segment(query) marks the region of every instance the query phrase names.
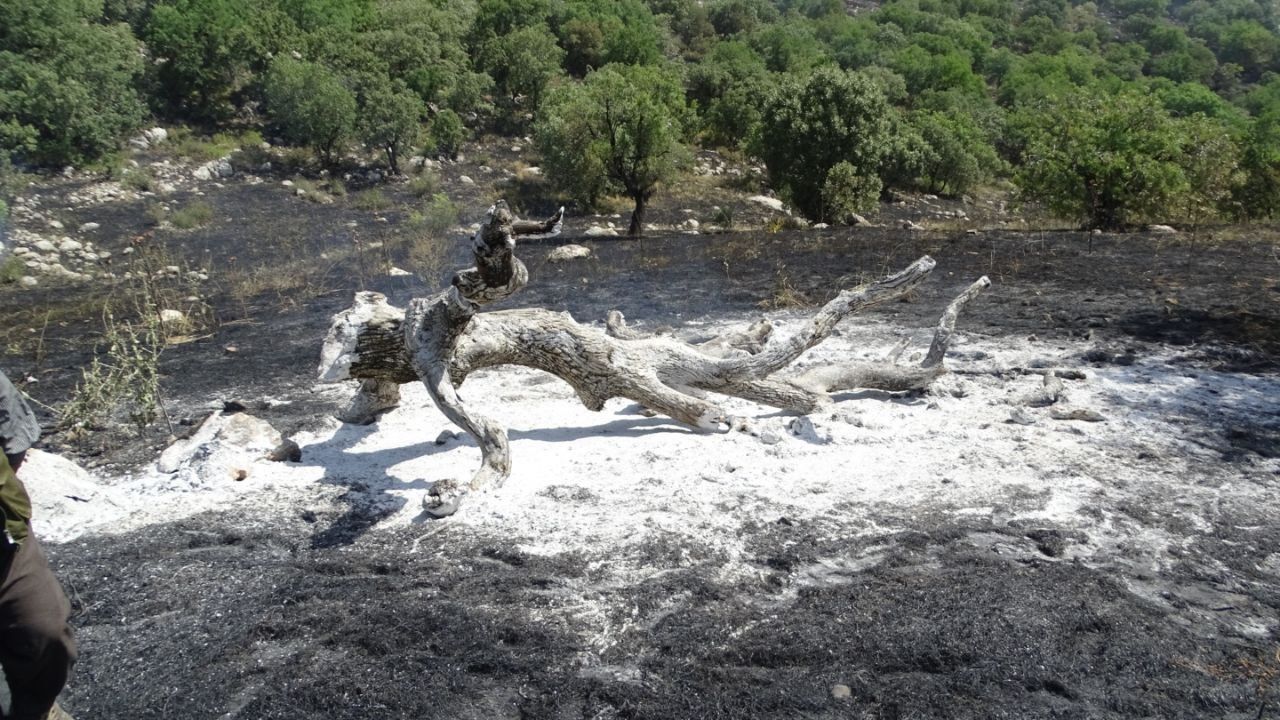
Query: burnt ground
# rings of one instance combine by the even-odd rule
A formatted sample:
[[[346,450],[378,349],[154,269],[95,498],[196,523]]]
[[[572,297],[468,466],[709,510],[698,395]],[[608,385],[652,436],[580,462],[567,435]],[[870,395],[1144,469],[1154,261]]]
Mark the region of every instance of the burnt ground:
[[[684,537],[638,539],[629,563],[652,571],[622,582],[590,548],[552,556],[524,554],[520,527],[494,537],[445,522],[368,533],[379,508],[299,508],[291,516],[215,513],[118,537],[90,536],[48,549],[73,599],[83,655],[65,703],[80,718],[1280,718],[1280,637],[1241,625],[1240,607],[1280,612],[1280,527],[1274,508],[1225,502],[1206,529],[1155,568],[1122,562],[1095,564],[1063,559],[1075,530],[944,516],[876,517],[877,509],[857,508],[814,520],[764,516],[745,538],[745,557],[759,572],[725,576],[722,552]],[[967,333],[1036,338],[1048,348],[1070,337],[1093,343],[1084,363],[1124,364],[1156,348],[1176,347],[1181,368],[1274,374],[1280,354],[1280,271],[1272,229],[1205,247],[1160,236],[993,232],[915,233],[880,229],[654,237],[638,241],[578,238],[572,219],[564,237],[522,249],[534,280],[513,304],[564,308],[586,322],[618,307],[634,323],[651,327],[755,309],[794,291],[820,301],[838,285],[884,273],[928,252],[940,262],[934,278],[913,299],[872,310],[906,326],[931,326],[940,303],[980,274],[996,284],[961,320]],[[216,288],[208,297],[219,321],[203,336],[166,350],[162,366],[171,415],[192,419],[224,400],[239,400],[289,433],[334,410],[330,397],[311,392],[317,350],[329,317],[360,286],[382,290],[400,302],[429,288],[422,280],[354,272],[338,264],[309,289],[251,297]],[[292,253],[312,255],[352,243],[348,206],[299,206],[282,220],[283,190],[234,186],[211,200],[231,220],[175,237],[173,250],[221,268],[227,256],[273,258],[272,234],[290,233]],[[50,405],[66,396],[89,352],[86,321],[68,319],[43,326],[41,348],[10,341],[3,362],[40,378],[28,391]],[[46,445],[108,468],[134,466],[152,455],[163,436],[105,433],[79,445],[48,437]],[[1280,453],[1274,418],[1242,427],[1216,471]],[[580,264],[547,265],[546,250],[568,240],[590,245],[597,256]],[[391,241],[401,218],[387,211],[387,223],[359,222],[363,242]],[[849,526],[910,527],[910,531],[852,534]],[[36,308],[61,302],[57,288],[35,293]],[[136,216],[125,207],[114,219],[127,226]]]

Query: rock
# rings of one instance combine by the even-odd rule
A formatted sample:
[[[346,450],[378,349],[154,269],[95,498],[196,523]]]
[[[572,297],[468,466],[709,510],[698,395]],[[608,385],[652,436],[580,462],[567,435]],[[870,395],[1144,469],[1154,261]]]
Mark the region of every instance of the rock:
[[[444,430],[435,438],[434,443],[435,445],[440,446],[444,445],[454,440],[458,437],[457,433],[449,430]]]
[[[577,259],[584,259],[592,256],[592,251],[590,248],[576,244],[570,244],[557,247],[550,251],[547,256],[547,261],[552,263],[561,262]],[[591,234],[589,229],[587,234]]]
[[[302,452],[300,447],[295,441],[286,438],[281,443],[265,456],[265,459],[275,462],[301,462],[302,458]]]
[[[58,251],[65,253],[70,253],[78,251],[83,248],[83,244],[69,238],[63,238],[61,242],[58,246]]]
[[[791,434],[810,443],[824,444],[830,441],[830,436],[824,433],[820,433],[814,424],[811,418],[807,416],[802,416],[791,419],[787,424],[787,428]]]
[[[1178,231],[1174,228],[1172,226],[1160,224],[1147,225],[1148,232],[1163,234],[1176,234]]]
[[[82,224],[79,228],[79,232],[83,233],[87,232],[91,232],[100,228],[100,224],[96,222],[87,222]]]
[[[160,310],[159,316],[161,324],[167,326],[182,326],[186,325],[188,321],[187,317],[182,311],[170,308]]]
[[[617,230],[611,227],[602,227],[597,225],[593,225],[584,232],[584,235],[593,237],[598,236],[617,236],[618,234]]]
[[[521,145],[513,145],[510,147],[510,151],[514,153],[518,153],[522,151],[522,149],[523,149]]]
[[[1013,410],[1008,418],[1005,422],[1011,424],[1026,425],[1030,425],[1037,422],[1036,418],[1024,409],[1020,407]]]
[[[459,178],[459,182],[465,185],[473,185],[475,184],[474,180],[470,177],[466,175],[461,175]]]
[[[63,222],[54,219],[47,221],[47,226],[51,229],[60,230],[64,228]]]
[[[294,191],[294,195],[298,197],[304,197],[307,193],[305,189],[301,187],[297,187]]]
[[[690,229],[697,230],[700,226],[699,221],[693,218],[688,218],[681,223],[681,227],[685,229]]]
[[[286,179],[280,182],[283,187],[293,187],[294,183],[292,180]]]
[[[782,441],[782,436],[773,430],[765,430],[760,433],[759,438],[762,443],[768,445],[776,445]]]
[[[190,438],[176,442],[163,452],[156,464],[157,470],[173,475],[172,484],[184,488],[204,489],[249,477],[253,466],[282,445],[284,439],[269,423],[244,412],[226,414],[220,411],[211,415]]]
[[[19,280],[20,285],[25,288],[33,288],[39,285],[38,279],[34,276],[24,275]]]
[[[1057,420],[1093,422],[1100,422],[1105,421],[1105,417],[1094,409],[1083,408],[1055,407],[1050,409],[1050,418]]]
[[[756,203],[778,212],[784,211],[784,203],[779,199],[761,195],[755,195],[747,198],[748,201]]]
[[[57,251],[57,247],[51,240],[43,239],[36,242],[33,246],[37,251],[44,253],[52,253]]]
[[[852,697],[852,690],[848,685],[840,684],[832,685],[830,692],[833,699],[843,701],[850,700]]]
[[[197,180],[202,181],[207,181],[213,179],[213,172],[207,165],[203,165],[196,168],[192,173],[193,177]]]
[[[902,221],[901,228],[903,229],[913,231],[919,231],[924,229],[923,227],[913,221],[909,220]]]
[[[388,271],[388,275],[392,277],[401,277],[412,276],[413,273],[397,267],[392,266]]]
[[[30,449],[18,476],[24,480],[32,502],[33,514],[38,520],[39,534],[42,540],[56,542],[71,538],[84,531],[85,511],[90,510],[95,526],[123,515],[129,505],[115,498],[116,491],[102,483],[79,465],[63,457],[36,449]]]

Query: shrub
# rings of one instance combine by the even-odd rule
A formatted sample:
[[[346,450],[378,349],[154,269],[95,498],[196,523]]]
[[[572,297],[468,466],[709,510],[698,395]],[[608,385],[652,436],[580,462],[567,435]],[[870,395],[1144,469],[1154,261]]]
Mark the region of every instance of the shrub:
[[[446,108],[437,113],[430,123],[428,134],[428,140],[431,147],[440,155],[451,158],[456,157],[467,137],[467,130],[460,116],[453,111]]]
[[[833,168],[843,162],[853,174],[861,177],[861,187],[869,187],[890,144],[890,109],[878,84],[866,76],[830,67],[822,67],[805,76],[784,81],[769,96],[762,111],[762,118],[751,144],[754,153],[765,161],[771,183],[790,203],[811,220],[823,217],[823,189]]]
[[[353,132],[357,111],[355,97],[332,71],[318,64],[298,61],[286,56],[280,56],[274,61],[266,78],[264,92],[269,116],[289,142],[310,147],[316,152],[322,163],[331,164],[336,154]]]
[[[843,224],[850,223],[856,213],[867,212],[875,208],[882,188],[881,180],[876,176],[861,173],[848,162],[840,162],[831,169],[823,185],[821,198],[823,206],[821,218],[827,221]]]
[[[352,205],[358,209],[368,211],[379,211],[384,210],[392,206],[393,202],[380,190],[375,188],[358,194],[353,200]]]
[[[180,229],[191,229],[205,225],[212,221],[215,212],[208,202],[197,201],[175,211],[168,218],[173,226]]]

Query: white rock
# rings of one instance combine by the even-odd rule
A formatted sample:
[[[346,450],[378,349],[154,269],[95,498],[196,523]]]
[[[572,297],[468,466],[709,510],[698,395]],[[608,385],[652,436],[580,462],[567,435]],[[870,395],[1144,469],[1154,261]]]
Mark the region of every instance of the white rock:
[[[36,277],[28,275],[24,275],[19,280],[20,285],[23,287],[30,288],[38,286],[39,282]]]
[[[205,181],[211,180],[214,175],[211,169],[208,165],[201,165],[194,170],[192,174],[196,180]]]
[[[814,229],[827,229],[830,227],[828,223],[816,223],[811,227]]]
[[[160,311],[159,316],[161,323],[165,325],[172,325],[177,326],[184,325],[187,321],[187,317],[182,311],[170,308],[165,308]]]
[[[245,413],[226,415],[220,412],[210,416],[190,438],[177,442],[162,453],[156,467],[159,471],[173,475],[173,484],[185,488],[203,489],[216,487],[249,477],[255,464],[266,461],[262,458],[281,443],[283,438],[269,423]]]
[[[399,277],[412,276],[413,273],[397,267],[393,266],[388,270],[388,275],[394,277]]]
[[[81,225],[79,229],[80,233],[91,232],[100,228],[100,224],[95,222],[86,222]]]
[[[149,145],[157,145],[166,141],[168,136],[167,130],[161,127],[153,127],[142,134]]]
[[[41,239],[35,243],[33,247],[38,251],[45,253],[57,252],[57,246],[51,241],[47,239]]]
[[[547,254],[547,262],[562,262],[575,259],[582,259],[590,257],[592,254],[591,248],[576,244],[570,244],[557,247]]]
[[[83,244],[69,238],[63,238],[58,247],[59,251],[65,253],[69,253],[81,250],[83,248]]]
[[[686,229],[698,229],[700,225],[699,221],[693,218],[688,218],[680,225]]]
[[[49,220],[47,224],[49,228],[59,230],[63,229],[64,227],[63,223],[55,219]]]
[[[304,188],[299,187],[294,190],[295,196],[301,197],[307,194]]]
[[[521,145],[512,145],[510,148],[511,152],[515,153],[519,153],[523,149]]]
[[[459,176],[459,182],[465,185],[475,185],[474,180],[470,177],[466,175]]]
[[[593,225],[584,232],[584,235],[589,236],[617,236],[618,234],[617,230],[611,227],[601,227],[597,225]]]
[[[784,210],[783,202],[779,199],[760,195],[755,195],[747,198],[749,202],[754,202],[779,212]]]
[[[30,449],[18,477],[23,478],[31,500],[41,540],[58,542],[77,536],[82,532],[85,520],[100,525],[127,513],[128,505],[115,496],[116,491],[100,481],[75,463],[60,456],[36,449]]]
[[[283,187],[293,187],[294,185],[293,181],[289,180],[290,179],[286,179],[280,182]]]
[[[1177,233],[1177,230],[1171,226],[1160,224],[1154,224],[1146,226],[1149,232],[1163,234],[1173,234]]]

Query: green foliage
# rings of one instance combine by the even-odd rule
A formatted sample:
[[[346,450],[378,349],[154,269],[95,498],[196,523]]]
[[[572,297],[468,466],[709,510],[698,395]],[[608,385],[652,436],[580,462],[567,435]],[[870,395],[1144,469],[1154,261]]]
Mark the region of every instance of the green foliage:
[[[323,163],[330,164],[343,145],[353,134],[357,107],[355,97],[334,73],[323,66],[282,56],[274,61],[267,76],[264,91],[269,116],[289,142],[313,148]]]
[[[804,77],[790,78],[779,85],[766,101],[758,131],[752,142],[753,152],[765,161],[771,183],[790,203],[810,219],[822,218],[824,213],[822,192],[830,172],[839,163],[847,163],[862,180],[860,187],[869,187],[871,178],[877,177],[882,158],[889,148],[890,136],[889,107],[878,85],[867,76],[830,67],[823,67]]]
[[[165,346],[164,333],[158,314],[147,309],[140,319],[132,322],[117,321],[109,309],[104,315],[104,332],[105,352],[96,352],[90,366],[82,372],[81,380],[70,400],[60,411],[60,424],[63,428],[81,430],[99,427],[117,411],[123,410],[140,431],[164,415],[160,385],[159,360]]]
[[[352,206],[358,209],[366,211],[376,212],[388,209],[394,205],[393,201],[384,194],[381,190],[374,188],[360,193],[353,198]]]
[[[513,120],[520,120],[523,114],[532,112],[539,104],[543,90],[552,79],[562,75],[561,66],[566,54],[559,46],[549,28],[544,24],[525,26],[505,35],[492,38],[483,45],[478,58],[482,68],[493,79],[495,86],[507,101],[507,111]],[[513,121],[512,125],[518,127],[521,123]]]
[[[543,166],[549,179],[581,200],[594,204],[605,193],[624,193],[635,202],[629,233],[640,235],[645,207],[660,183],[671,178],[689,156],[683,140],[691,119],[682,89],[672,73],[660,67],[634,66],[606,66],[578,84],[567,84],[553,89],[544,101],[536,128],[536,141],[544,160]]]
[[[899,176],[898,180],[905,180],[908,186],[934,193],[958,195],[968,191],[991,176],[1002,166],[994,148],[973,119],[964,113],[926,110],[912,113],[907,120],[910,127],[907,143],[914,155],[911,161],[915,174],[910,179]]]
[[[429,145],[439,154],[446,157],[456,157],[468,135],[467,130],[458,114],[448,109],[443,109],[432,118],[428,134]]]
[[[16,160],[37,164],[54,165],[91,161],[115,149],[124,135],[140,126],[144,109],[134,85],[143,69],[139,46],[126,24],[98,24],[103,7],[89,0],[0,0],[0,149]]]
[[[359,121],[359,135],[367,147],[384,153],[389,171],[393,173],[399,173],[399,161],[405,152],[411,151],[421,132],[421,124],[427,108],[419,96],[401,85],[395,85],[385,82],[374,82],[362,95]]]
[[[1253,121],[1242,143],[1240,153],[1240,166],[1244,176],[1241,181],[1233,190],[1234,213],[1241,218],[1274,218],[1280,209],[1280,112],[1269,112]]]
[[[1238,148],[1225,124],[1207,116],[1198,114],[1178,121],[1177,129],[1182,149],[1180,162],[1186,182],[1185,191],[1178,200],[1180,218],[1196,226],[1229,211],[1229,200],[1234,189],[1244,182],[1245,176],[1240,167]]]
[[[13,255],[9,255],[0,261],[0,284],[11,284],[17,281],[26,274],[26,270],[25,263],[17,256]],[[0,221],[7,215],[8,209],[4,202],[0,200]]]
[[[202,201],[196,201],[175,211],[170,215],[169,220],[173,226],[179,229],[191,229],[205,225],[212,221],[215,212],[209,203]]]
[[[846,161],[840,161],[829,171],[822,187],[821,196],[822,206],[821,219],[825,221],[846,224],[852,222],[856,213],[868,212],[876,207],[882,187],[879,177],[862,172]]]
[[[435,193],[426,204],[422,212],[411,216],[412,223],[423,228],[429,234],[435,236],[442,236],[458,224],[460,217],[459,208],[443,193]]]
[[[552,26],[566,54],[564,64],[567,71],[577,77],[583,77],[590,71],[612,63],[633,65],[652,64],[661,61],[663,41],[658,23],[649,10],[640,0],[566,0],[553,19]]]
[[[1041,202],[1058,215],[1079,221],[1088,228],[1119,229],[1140,221],[1170,215],[1170,206],[1186,189],[1187,181],[1180,163],[1183,148],[1174,122],[1152,97],[1130,93],[1111,96],[1085,93],[1070,95],[1037,109],[1025,109],[1031,130],[1025,161],[1015,177],[1023,196]]]

